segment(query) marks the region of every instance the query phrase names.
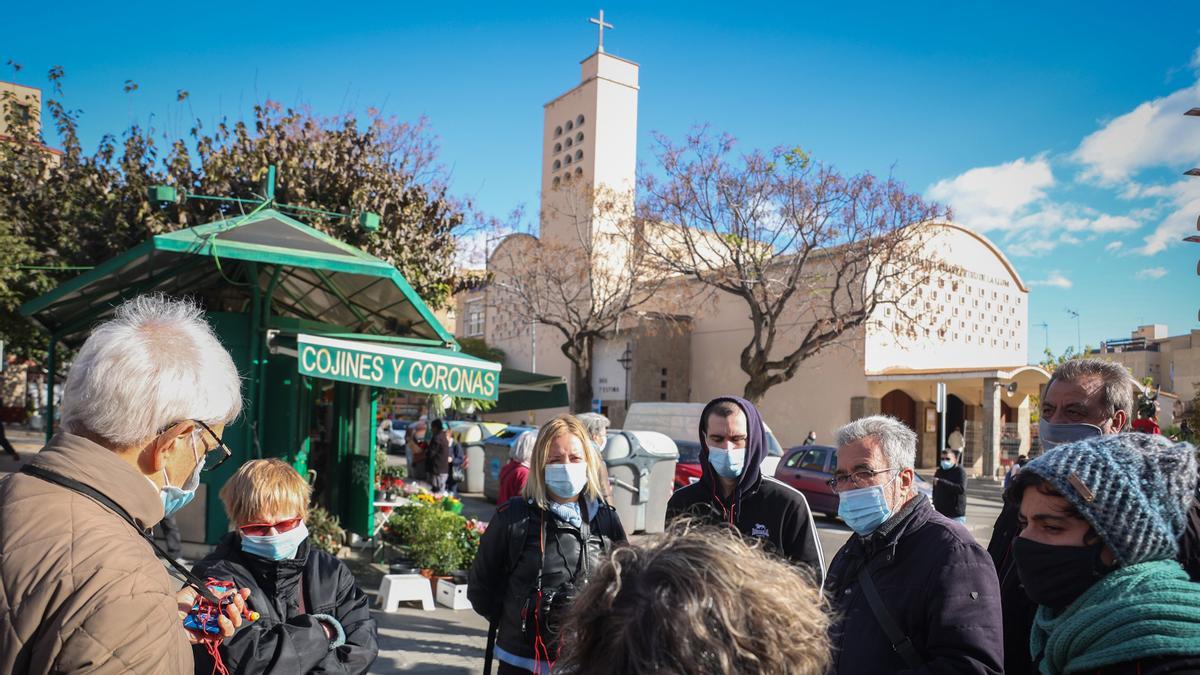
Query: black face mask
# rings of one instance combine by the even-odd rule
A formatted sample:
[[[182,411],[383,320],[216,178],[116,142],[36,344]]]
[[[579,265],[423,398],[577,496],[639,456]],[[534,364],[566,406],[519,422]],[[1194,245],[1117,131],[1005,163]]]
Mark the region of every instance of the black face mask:
[[[1019,537],[1014,542],[1012,551],[1018,575],[1028,597],[1036,603],[1058,611],[1067,607],[1112,569],[1102,563],[1100,556],[1104,546],[1103,540],[1086,546],[1050,545]]]

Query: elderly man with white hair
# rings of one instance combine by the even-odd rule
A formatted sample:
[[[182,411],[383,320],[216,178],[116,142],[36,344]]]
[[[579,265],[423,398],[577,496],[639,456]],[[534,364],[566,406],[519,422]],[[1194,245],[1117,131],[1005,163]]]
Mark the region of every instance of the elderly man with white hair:
[[[855,532],[832,560],[825,587],[838,623],[831,633],[835,647],[833,672],[840,674],[910,672],[991,674],[1003,672],[1002,625],[999,589],[991,559],[962,525],[938,513],[913,487],[917,435],[900,421],[886,416],[870,416],[851,423],[837,431],[837,470],[830,484],[839,497],[839,515]]]
[[[190,641],[197,639],[181,623],[196,594],[188,588],[178,592],[143,532],[167,515],[171,515],[194,498],[202,470],[214,468],[230,454],[221,439],[222,430],[241,410],[240,380],[236,368],[195,304],[156,296],[136,297],[117,308],[113,317],[95,327],[73,361],[63,391],[61,429],[21,471],[0,482],[0,673],[100,672],[177,673],[193,671]],[[221,635],[229,637],[240,623],[241,595],[220,620]]]

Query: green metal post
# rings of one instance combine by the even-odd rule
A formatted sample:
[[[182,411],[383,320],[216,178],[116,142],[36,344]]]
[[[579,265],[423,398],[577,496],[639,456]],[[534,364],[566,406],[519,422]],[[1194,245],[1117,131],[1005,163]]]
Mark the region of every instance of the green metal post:
[[[258,313],[258,322],[255,326],[255,340],[260,344],[259,351],[260,356],[257,367],[258,377],[258,388],[255,398],[257,410],[257,421],[255,429],[262,430],[265,420],[265,402],[267,382],[267,364],[270,357],[269,349],[266,343],[267,337],[267,327],[269,323],[272,297],[281,273],[281,266],[275,266],[265,295],[261,300],[262,308]],[[258,289],[257,280],[255,280],[254,289]]]
[[[272,164],[268,169],[268,176],[266,190],[266,201],[272,203],[274,200],[276,173],[276,166]]]
[[[251,396],[251,410],[246,411],[248,420],[253,420],[253,424],[247,424],[247,445],[253,458],[260,459],[261,453],[258,441],[260,437],[259,419],[262,403],[259,397],[260,385],[263,375],[259,365],[262,357],[261,340],[259,335],[260,321],[260,289],[258,283],[257,264],[251,261],[245,265],[245,275],[250,284],[251,292],[251,314],[249,325],[250,380],[247,384],[247,391]]]
[[[48,444],[54,432],[55,399],[54,392],[56,381],[56,369],[57,365],[56,360],[57,336],[52,334],[49,340],[48,348],[47,369],[47,394],[45,439]]]

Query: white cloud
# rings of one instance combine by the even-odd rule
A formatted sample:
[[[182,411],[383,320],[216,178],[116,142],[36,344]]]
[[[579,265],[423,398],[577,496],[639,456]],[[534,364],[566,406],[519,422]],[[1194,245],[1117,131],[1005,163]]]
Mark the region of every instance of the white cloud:
[[[1011,229],[1015,216],[1029,205],[1045,196],[1045,190],[1054,185],[1054,177],[1046,157],[1037,157],[1031,160],[1022,158],[1000,165],[970,169],[956,177],[936,182],[928,191],[928,197],[953,207],[956,220],[978,230]]]
[[[1200,100],[1200,81],[1189,87],[1141,104],[1132,110],[1111,120],[1100,129],[1084,138],[1071,157],[1085,168],[1081,178],[1104,185],[1115,185],[1130,179],[1141,170],[1158,166],[1182,167],[1196,161],[1196,149],[1200,144],[1200,120],[1182,115]]]
[[[1135,250],[1144,255],[1154,255],[1164,250],[1171,245],[1179,245],[1182,239],[1197,229],[1197,218],[1200,214],[1200,179],[1186,178],[1169,185],[1159,187],[1156,192],[1164,196],[1163,205],[1168,212],[1152,232],[1144,237],[1144,245]]]
[[[1043,286],[1054,287],[1062,289],[1070,289],[1073,285],[1070,279],[1066,277],[1058,270],[1049,271],[1047,278],[1040,280],[1036,280],[1028,282],[1030,286]]]
[[[1122,241],[1115,241],[1108,243],[1105,247],[1106,252],[1115,252],[1121,249],[1124,245]]]
[[[1167,269],[1163,267],[1152,267],[1143,269],[1136,273],[1136,277],[1139,279],[1160,279],[1168,273]]]

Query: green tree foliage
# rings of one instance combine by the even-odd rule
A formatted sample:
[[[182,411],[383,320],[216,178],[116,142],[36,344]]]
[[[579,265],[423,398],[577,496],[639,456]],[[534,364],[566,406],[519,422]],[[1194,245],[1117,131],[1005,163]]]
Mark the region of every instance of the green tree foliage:
[[[49,72],[50,88],[44,105],[62,151],[49,150],[37,124],[13,124],[21,110],[11,95],[0,103],[9,125],[8,139],[0,143],[0,336],[19,354],[38,356],[46,338],[16,312],[21,303],[154,235],[237,214],[228,204],[193,199],[164,207],[148,201],[147,187],[165,183],[190,193],[251,198],[261,193],[269,164],[278,166],[277,202],[344,213],[368,211],[381,215],[379,231],[361,229],[354,218],[302,217],[316,228],[394,264],[428,304],[443,307],[455,286],[455,236],[466,224],[469,205],[448,195],[445,172],[436,160],[437,147],[425,122],[400,123],[371,109],[364,120],[352,114],[324,118],[306,109],[286,109],[270,100],[254,107],[251,121],[220,121],[210,133],[199,121],[180,138],[135,124],[119,134],[104,135],[93,153],[83,150],[78,135],[79,111],[65,107],[62,88],[63,70],[56,67]],[[137,91],[136,82],[124,85],[127,96]],[[188,94],[180,89],[177,100],[184,101]]]

